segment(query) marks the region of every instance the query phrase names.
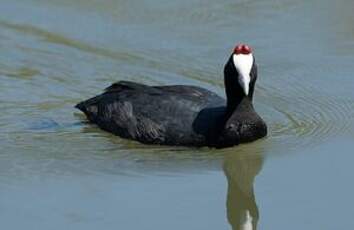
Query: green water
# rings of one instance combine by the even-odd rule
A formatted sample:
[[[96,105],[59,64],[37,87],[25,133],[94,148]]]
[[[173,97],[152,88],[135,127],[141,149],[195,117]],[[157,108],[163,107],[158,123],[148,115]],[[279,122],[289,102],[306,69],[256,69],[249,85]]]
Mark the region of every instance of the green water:
[[[328,0],[303,1],[277,0],[254,1],[250,0],[193,1],[151,0],[136,1],[110,0],[51,0],[25,0],[19,1],[1,0],[0,13],[0,185],[0,221],[5,229],[217,229],[281,229],[350,229],[354,227],[352,168],[354,145],[354,31],[353,2],[349,0],[332,2]],[[113,136],[85,122],[85,118],[72,107],[78,102],[99,93],[105,87],[118,80],[129,80],[150,84],[188,84],[202,86],[223,95],[223,82],[222,69],[234,45],[243,41],[253,47],[259,70],[259,75],[255,96],[255,106],[270,128],[268,137],[254,143],[221,150],[147,146]]]

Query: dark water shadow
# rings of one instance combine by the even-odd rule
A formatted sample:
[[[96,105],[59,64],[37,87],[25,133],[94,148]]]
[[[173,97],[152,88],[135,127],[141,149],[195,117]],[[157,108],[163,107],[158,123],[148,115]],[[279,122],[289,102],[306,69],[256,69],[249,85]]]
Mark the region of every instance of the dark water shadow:
[[[233,230],[256,230],[259,218],[259,212],[254,191],[254,181],[256,176],[260,171],[263,165],[264,159],[262,154],[253,155],[245,154],[230,154],[225,155],[223,169],[228,181],[227,198],[226,207],[227,205],[227,218]]]

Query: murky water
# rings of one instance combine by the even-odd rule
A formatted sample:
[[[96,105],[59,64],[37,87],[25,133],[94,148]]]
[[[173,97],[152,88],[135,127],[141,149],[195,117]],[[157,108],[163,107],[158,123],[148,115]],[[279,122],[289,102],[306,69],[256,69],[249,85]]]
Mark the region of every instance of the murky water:
[[[276,229],[349,229],[354,227],[352,170],[354,127],[354,32],[353,1],[347,0],[332,2],[328,0],[303,1],[277,0],[255,1],[251,0],[193,1],[151,0],[137,1],[103,0],[25,0],[21,1],[1,0],[0,13],[0,133],[0,221],[6,229],[220,229]],[[147,146],[110,135],[87,123],[82,115],[72,107],[77,102],[97,94],[112,82],[120,80],[131,80],[149,84],[189,84],[202,86],[223,95],[222,67],[236,42],[247,42],[253,46],[259,69],[255,103],[258,112],[266,121],[270,129],[269,137],[253,143],[223,150]]]

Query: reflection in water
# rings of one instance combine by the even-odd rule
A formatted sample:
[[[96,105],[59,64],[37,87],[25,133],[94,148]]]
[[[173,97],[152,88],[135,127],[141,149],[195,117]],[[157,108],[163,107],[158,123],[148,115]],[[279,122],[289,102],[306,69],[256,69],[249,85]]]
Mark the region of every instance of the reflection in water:
[[[225,156],[224,167],[224,171],[228,181],[227,204],[227,216],[228,220],[231,225],[233,230],[256,230],[259,217],[259,213],[255,198],[253,185],[255,176],[259,173],[263,163],[263,155],[252,155],[231,153]]]

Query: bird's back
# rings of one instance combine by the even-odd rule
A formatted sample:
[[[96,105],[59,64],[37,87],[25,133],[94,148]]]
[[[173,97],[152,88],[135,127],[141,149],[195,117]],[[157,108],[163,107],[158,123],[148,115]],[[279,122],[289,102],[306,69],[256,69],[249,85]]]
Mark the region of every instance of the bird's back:
[[[223,116],[225,107],[225,100],[212,92],[195,86],[185,86],[181,85],[167,86],[148,86],[131,82],[122,81],[112,85],[106,89],[104,93],[95,97],[79,103],[76,107],[85,113],[89,120],[103,129],[125,138],[133,139],[144,143],[155,144],[180,145],[190,145],[197,146],[208,145],[210,134],[216,126],[216,122]]]

